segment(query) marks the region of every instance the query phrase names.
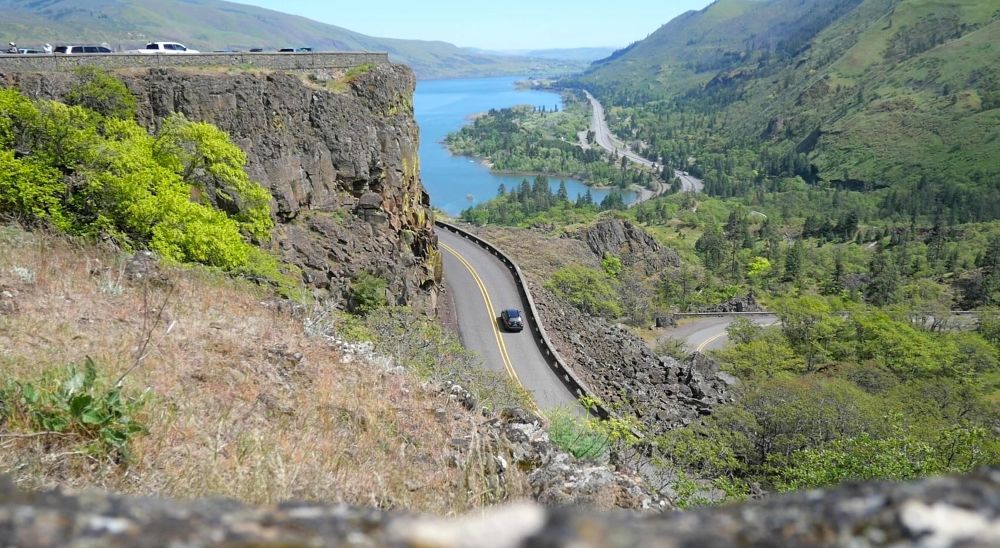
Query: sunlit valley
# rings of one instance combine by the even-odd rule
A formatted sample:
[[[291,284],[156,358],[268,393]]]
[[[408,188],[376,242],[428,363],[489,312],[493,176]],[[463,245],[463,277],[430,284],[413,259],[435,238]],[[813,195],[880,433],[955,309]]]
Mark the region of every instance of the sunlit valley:
[[[433,3],[411,25],[348,29],[370,6],[331,12],[320,2],[282,8],[276,1],[0,1],[0,30],[11,44],[0,59],[0,533],[11,546],[218,544],[494,546],[565,545],[990,545],[1000,542],[1000,30],[1000,7],[988,0],[710,0],[665,8],[662,22],[628,13],[613,23],[557,3],[493,41],[490,10],[444,11]],[[570,37],[537,33],[550,11],[581,31]]]

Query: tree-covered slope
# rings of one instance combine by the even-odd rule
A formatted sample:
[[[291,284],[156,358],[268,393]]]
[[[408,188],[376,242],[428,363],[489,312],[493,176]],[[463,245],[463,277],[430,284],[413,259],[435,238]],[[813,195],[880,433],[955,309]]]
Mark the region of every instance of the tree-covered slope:
[[[734,195],[733,185],[744,187],[758,177],[800,175],[811,183],[825,181],[857,189],[939,182],[996,192],[1000,166],[1000,6],[989,0],[720,0],[703,10],[683,15],[631,47],[593,65],[578,81],[612,104],[630,109],[619,113],[619,128],[648,144],[651,154],[658,153],[683,163],[690,154],[707,174],[717,170],[715,192]]]
[[[364,50],[389,52],[395,61],[409,64],[420,77],[435,77],[578,69],[580,65],[567,62],[519,57],[485,55],[444,42],[371,37],[339,27],[262,8],[217,0],[161,0],[154,3],[135,0],[0,0],[0,35],[24,45],[39,45],[43,43],[106,42],[114,47],[137,47],[150,40],[177,40],[202,51],[230,49],[309,47],[319,50]]]

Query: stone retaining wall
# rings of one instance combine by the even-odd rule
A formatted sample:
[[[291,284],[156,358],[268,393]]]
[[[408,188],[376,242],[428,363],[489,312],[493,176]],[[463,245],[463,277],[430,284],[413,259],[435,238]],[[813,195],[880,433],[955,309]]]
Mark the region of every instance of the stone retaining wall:
[[[263,53],[236,52],[232,53],[212,53],[181,55],[113,53],[107,54],[0,55],[0,72],[37,72],[66,71],[83,66],[92,66],[108,69],[173,67],[233,67],[253,69],[287,70],[344,69],[366,64],[384,65],[389,63],[388,53],[350,52],[299,53]]]

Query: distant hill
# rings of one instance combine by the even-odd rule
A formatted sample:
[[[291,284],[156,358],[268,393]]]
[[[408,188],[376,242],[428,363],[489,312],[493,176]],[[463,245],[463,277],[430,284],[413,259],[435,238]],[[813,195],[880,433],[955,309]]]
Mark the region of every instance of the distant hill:
[[[562,48],[527,50],[523,49],[519,50],[490,50],[474,48],[468,48],[478,53],[489,55],[519,56],[542,59],[562,60],[592,62],[610,56],[615,50],[615,48],[609,47],[582,47],[578,48]]]
[[[319,50],[363,50],[388,52],[393,60],[410,65],[420,78],[510,74],[563,73],[582,69],[586,65],[577,62],[521,57],[486,55],[441,42],[371,37],[332,25],[257,7],[218,0],[159,0],[155,2],[139,0],[0,0],[0,37],[4,42],[13,40],[22,45],[40,45],[44,43],[105,42],[116,48],[126,49],[139,46],[150,40],[175,40],[202,51],[260,48],[309,47]]]
[[[924,180],[1000,186],[1000,5],[994,0],[719,0],[703,10],[682,15],[639,42],[593,64],[575,83],[588,87],[609,103],[634,109],[636,136],[666,152],[703,140],[702,152],[713,149],[723,163],[737,145],[762,158],[780,157],[804,176],[865,189]],[[758,170],[765,160],[740,160]],[[683,117],[684,127],[666,126]]]

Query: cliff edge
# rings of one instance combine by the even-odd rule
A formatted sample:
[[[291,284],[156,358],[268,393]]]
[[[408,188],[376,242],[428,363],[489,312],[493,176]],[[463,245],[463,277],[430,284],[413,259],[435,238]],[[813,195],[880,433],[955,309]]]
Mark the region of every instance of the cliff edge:
[[[116,73],[138,99],[138,120],[152,129],[171,113],[178,112],[192,120],[209,122],[226,131],[247,156],[249,177],[271,190],[277,227],[269,245],[285,260],[302,268],[304,282],[335,297],[345,298],[350,280],[364,271],[387,279],[390,302],[411,305],[426,312],[435,310],[440,271],[429,201],[419,178],[418,131],[411,104],[416,79],[408,67],[397,65],[369,64],[346,70],[318,70],[293,73],[216,69],[126,69]],[[73,73],[11,72],[0,75],[0,84],[17,87],[33,98],[60,99],[78,79]]]

